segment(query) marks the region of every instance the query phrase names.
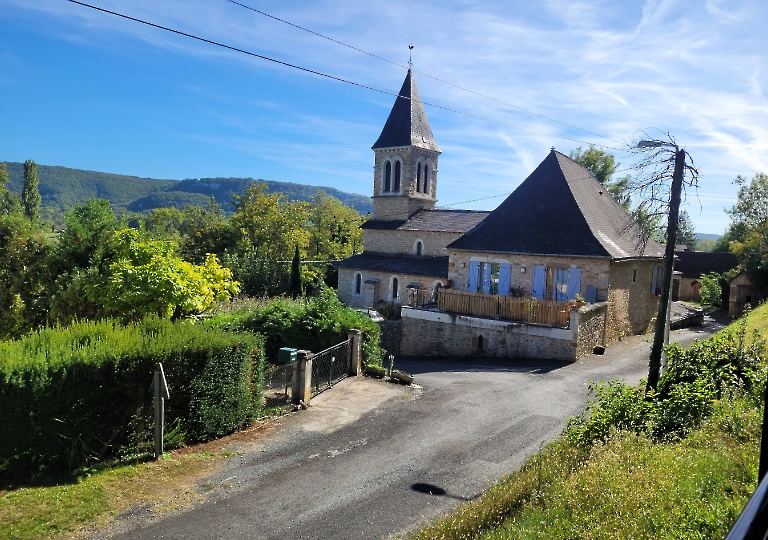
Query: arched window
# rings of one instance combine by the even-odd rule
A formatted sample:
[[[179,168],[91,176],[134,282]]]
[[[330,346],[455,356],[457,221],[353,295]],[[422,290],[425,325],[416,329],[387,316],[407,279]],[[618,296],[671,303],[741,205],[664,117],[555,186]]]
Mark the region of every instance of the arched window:
[[[423,192],[427,194],[430,194],[429,178],[429,168],[427,164],[425,162],[424,169],[424,175]]]
[[[399,281],[397,277],[393,277],[392,280],[392,300],[395,301],[399,298]]]
[[[356,273],[355,276],[354,294],[359,295],[361,294],[362,290],[362,276],[360,273]]]
[[[401,174],[401,165],[400,161],[396,161],[395,164],[394,185],[393,192],[400,192]]]
[[[391,180],[392,166],[390,161],[387,161],[385,165],[385,170],[384,187],[383,192],[391,192]]]
[[[422,256],[423,254],[423,244],[421,240],[420,240],[416,242],[415,252],[416,256]]]
[[[418,162],[417,167],[416,188],[416,192],[420,192],[421,190],[421,170],[422,164]]]

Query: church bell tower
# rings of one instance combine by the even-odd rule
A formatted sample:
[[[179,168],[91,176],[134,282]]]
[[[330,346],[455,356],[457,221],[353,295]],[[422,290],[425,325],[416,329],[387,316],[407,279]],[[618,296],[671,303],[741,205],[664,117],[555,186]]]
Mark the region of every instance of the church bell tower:
[[[382,220],[406,220],[418,211],[435,208],[438,165],[438,157],[441,152],[434,138],[410,68],[379,138],[372,147],[375,154],[373,207],[373,219]]]

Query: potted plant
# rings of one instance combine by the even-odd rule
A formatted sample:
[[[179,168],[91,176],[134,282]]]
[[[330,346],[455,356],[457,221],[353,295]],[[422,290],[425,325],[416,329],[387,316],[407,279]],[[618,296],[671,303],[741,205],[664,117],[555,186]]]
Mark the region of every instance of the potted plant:
[[[574,307],[579,308],[580,308],[585,301],[585,298],[580,293],[575,296]]]

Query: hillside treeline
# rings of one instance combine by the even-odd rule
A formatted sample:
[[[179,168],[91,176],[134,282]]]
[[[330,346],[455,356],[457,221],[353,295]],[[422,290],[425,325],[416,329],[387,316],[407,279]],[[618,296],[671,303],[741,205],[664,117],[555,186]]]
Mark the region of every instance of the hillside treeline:
[[[67,325],[77,320],[115,318],[130,322],[151,314],[174,319],[205,312],[214,302],[240,293],[252,296],[275,296],[289,291],[292,261],[298,249],[301,260],[334,261],[362,250],[361,214],[321,191],[311,202],[290,201],[282,194],[269,192],[265,184],[252,183],[242,194],[233,196],[234,213],[227,217],[213,197],[206,206],[154,209],[149,214],[117,217],[108,200],[95,198],[67,210],[60,230],[40,217],[40,198],[36,164],[30,161],[24,164],[24,182],[21,196],[11,189],[6,167],[0,167],[0,308],[5,315],[0,319],[0,338],[17,337],[42,326]],[[303,264],[303,283],[310,292],[320,287],[330,271],[328,262]]]

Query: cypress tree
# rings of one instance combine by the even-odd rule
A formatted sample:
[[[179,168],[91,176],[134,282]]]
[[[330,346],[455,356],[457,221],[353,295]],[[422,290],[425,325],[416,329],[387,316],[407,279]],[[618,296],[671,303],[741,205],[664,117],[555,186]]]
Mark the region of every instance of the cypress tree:
[[[34,222],[39,218],[39,214],[41,198],[39,191],[39,179],[37,173],[37,166],[35,162],[31,160],[27,160],[24,164],[24,181],[22,195],[22,203],[25,216]]]
[[[301,272],[301,266],[298,242],[296,245],[294,257],[292,263],[290,283],[290,295],[295,298],[304,294],[302,277]]]

